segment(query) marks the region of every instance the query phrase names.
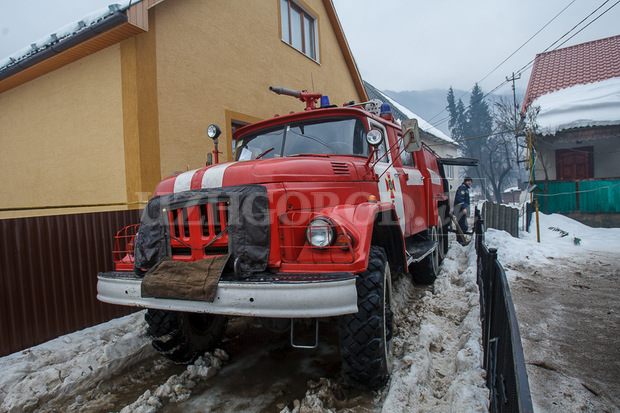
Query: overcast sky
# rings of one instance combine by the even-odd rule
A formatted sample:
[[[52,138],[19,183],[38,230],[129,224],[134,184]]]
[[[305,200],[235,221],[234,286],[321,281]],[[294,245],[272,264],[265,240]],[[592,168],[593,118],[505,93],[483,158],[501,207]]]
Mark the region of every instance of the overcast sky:
[[[513,72],[519,70],[602,4],[603,0],[382,0],[333,0],[348,41],[363,78],[383,90],[387,89],[395,91],[456,88],[468,89],[487,75],[568,5],[567,9],[511,58],[482,82],[481,86],[485,92],[494,88]],[[0,0],[0,58],[6,57],[68,23],[77,21],[83,16],[114,1],[110,0]],[[585,29],[562,47],[620,34],[620,3]],[[528,70],[517,83],[517,87],[525,89],[529,75]],[[610,0],[585,23],[618,2]]]
[[[467,90],[486,76],[569,4],[568,8],[525,46],[480,84],[486,93],[528,63],[587,16],[605,1],[601,0],[461,0],[333,0],[348,41],[363,78],[379,88],[397,91],[452,87]],[[620,3],[568,42],[563,47],[620,34]],[[516,85],[524,90],[527,86],[529,70]],[[619,1],[610,0],[591,19]],[[502,90],[511,90],[509,85]]]

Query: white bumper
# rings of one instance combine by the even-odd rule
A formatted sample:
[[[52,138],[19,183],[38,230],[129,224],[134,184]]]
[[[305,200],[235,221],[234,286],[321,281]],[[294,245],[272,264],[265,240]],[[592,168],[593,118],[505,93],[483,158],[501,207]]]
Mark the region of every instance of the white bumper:
[[[209,313],[236,316],[247,316],[289,318],[315,318],[337,316],[357,312],[357,295],[354,276],[346,279],[303,282],[241,282],[219,281],[214,302],[158,298],[142,298],[141,293],[141,279],[133,274],[121,275],[98,274],[97,297],[100,301],[113,304],[187,312]]]

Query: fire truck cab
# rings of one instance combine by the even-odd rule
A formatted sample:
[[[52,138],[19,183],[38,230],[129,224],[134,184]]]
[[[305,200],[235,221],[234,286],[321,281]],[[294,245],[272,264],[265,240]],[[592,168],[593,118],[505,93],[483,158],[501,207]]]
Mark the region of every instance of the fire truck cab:
[[[420,141],[416,120],[396,124],[387,105],[377,101],[332,106],[326,96],[274,87],[273,92],[298,98],[306,104],[306,110],[248,125],[233,133],[234,160],[185,172],[162,180],[145,209],[140,224],[120,231],[115,249],[116,271],[98,274],[98,298],[103,302],[147,308],[146,319],[154,348],[175,362],[188,363],[217,344],[225,329],[227,316],[259,316],[267,327],[277,330],[291,329],[291,344],[297,346],[294,333],[296,319],[313,320],[316,324],[316,339],[311,348],[319,344],[318,321],[338,317],[344,380],[353,386],[376,390],[386,382],[391,371],[392,313],[392,273],[409,273],[416,283],[433,283],[448,245],[447,229],[448,197],[442,168],[434,152]],[[219,128],[211,127],[210,136],[217,139]]]

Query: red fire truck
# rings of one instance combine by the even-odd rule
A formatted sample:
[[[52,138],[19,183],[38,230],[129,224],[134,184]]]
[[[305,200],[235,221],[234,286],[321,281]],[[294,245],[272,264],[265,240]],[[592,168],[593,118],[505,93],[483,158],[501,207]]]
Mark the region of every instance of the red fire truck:
[[[272,91],[298,98],[306,104],[305,110],[248,125],[233,133],[234,160],[182,173],[163,180],[146,206],[139,225],[123,229],[117,236],[115,251],[116,271],[98,274],[98,299],[109,303],[147,308],[146,320],[154,349],[177,363],[188,363],[218,344],[230,316],[258,316],[268,328],[278,331],[291,330],[291,345],[298,347],[317,347],[319,340],[319,320],[338,318],[343,377],[350,385],[371,390],[385,385],[391,371],[392,313],[392,273],[409,273],[415,283],[433,283],[448,246],[448,196],[442,160],[421,141],[415,119],[396,124],[387,104],[376,101],[360,103],[350,102],[341,107],[330,105],[327,96],[272,86]],[[310,322],[314,337],[310,343],[300,344],[296,330]],[[207,133],[217,142],[219,128],[212,124]]]

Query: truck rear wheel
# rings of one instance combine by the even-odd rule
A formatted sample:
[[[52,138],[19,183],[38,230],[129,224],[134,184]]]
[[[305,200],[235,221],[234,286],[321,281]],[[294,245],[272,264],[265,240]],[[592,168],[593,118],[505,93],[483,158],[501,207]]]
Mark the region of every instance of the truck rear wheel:
[[[410,270],[414,282],[420,284],[431,284],[435,281],[439,271],[440,257],[440,249],[444,247],[440,241],[440,236],[436,226],[428,227],[428,239],[439,243],[433,252],[420,261],[411,265]]]
[[[339,329],[343,376],[346,382],[353,387],[375,390],[383,386],[387,381],[391,372],[392,364],[392,337],[393,333],[392,290],[390,268],[384,251],[381,247],[371,246],[368,269],[358,277],[356,283],[358,298],[358,313],[341,316]]]
[[[214,349],[219,343],[225,331],[227,323],[227,317],[217,315],[196,313],[186,313],[152,309],[148,309],[145,317],[148,327],[147,332],[151,338],[153,348],[165,357],[178,364],[188,364],[206,352]]]

